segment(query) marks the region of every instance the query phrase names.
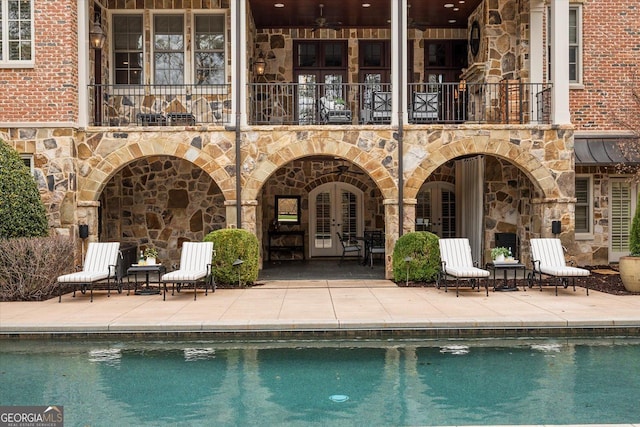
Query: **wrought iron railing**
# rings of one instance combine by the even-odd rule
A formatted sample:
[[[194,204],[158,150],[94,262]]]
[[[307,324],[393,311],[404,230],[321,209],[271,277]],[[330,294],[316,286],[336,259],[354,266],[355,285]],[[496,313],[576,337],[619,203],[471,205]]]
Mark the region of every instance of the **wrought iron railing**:
[[[549,123],[551,115],[550,97],[552,88],[552,84],[540,83],[522,83],[516,80],[507,80],[497,83],[468,83],[463,81],[458,83],[416,84],[409,84],[409,123],[427,123],[431,122],[440,123],[502,123],[506,124]]]
[[[336,84],[256,83],[250,85],[249,122],[254,125],[271,124],[388,124],[391,120],[392,92],[390,84]],[[409,123],[441,123],[446,124],[470,122],[481,123],[507,123],[511,124],[548,123],[550,118],[550,84],[532,83],[521,83],[517,81],[505,81],[500,83],[461,83],[412,84],[408,85],[408,104],[406,109]]]
[[[392,115],[392,89],[390,84],[376,83],[343,84],[281,83],[254,83],[249,85],[248,98],[248,121],[250,125],[390,124]],[[549,123],[552,85],[537,83],[521,83],[517,81],[504,81],[500,83],[461,83],[408,84],[406,113],[410,124],[440,123],[444,124],[465,123],[501,123],[510,124]],[[134,86],[112,85],[91,85],[89,91],[93,114],[91,124],[99,126],[187,126],[199,124],[229,124],[231,119],[231,85],[146,85]]]
[[[227,124],[231,116],[231,94],[230,85],[91,85],[89,89],[91,106],[93,106],[93,126],[186,126],[198,124]]]

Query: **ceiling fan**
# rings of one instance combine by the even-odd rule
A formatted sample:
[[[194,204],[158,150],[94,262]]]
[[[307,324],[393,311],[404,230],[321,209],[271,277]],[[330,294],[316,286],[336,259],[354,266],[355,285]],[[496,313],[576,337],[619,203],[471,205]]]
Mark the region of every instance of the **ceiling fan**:
[[[349,165],[345,164],[340,164],[336,166],[336,170],[332,171],[329,172],[323,175],[331,175],[335,174],[338,178],[339,177],[344,174],[364,175],[363,174],[365,173],[358,171],[354,170],[350,170],[350,169]]]
[[[335,22],[331,22],[327,21],[323,14],[324,4],[321,3],[318,5],[320,10],[320,14],[315,20],[315,24],[312,29],[312,32],[318,29],[326,28],[329,29],[338,30],[342,23],[337,21]]]

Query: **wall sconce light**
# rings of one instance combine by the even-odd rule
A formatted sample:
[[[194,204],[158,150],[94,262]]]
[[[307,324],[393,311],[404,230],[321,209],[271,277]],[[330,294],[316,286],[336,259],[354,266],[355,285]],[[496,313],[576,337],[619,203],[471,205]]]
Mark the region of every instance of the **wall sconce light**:
[[[263,55],[261,51],[257,58],[254,62],[253,64],[254,72],[257,76],[261,76],[265,75],[266,63]]]
[[[466,84],[467,84],[465,79],[463,79],[459,81],[458,89],[461,93],[462,92],[466,91]]]
[[[90,31],[89,36],[90,44],[93,49],[102,49],[104,45],[106,39],[106,35],[103,30],[101,24],[101,11],[96,11],[95,15],[95,19]]]

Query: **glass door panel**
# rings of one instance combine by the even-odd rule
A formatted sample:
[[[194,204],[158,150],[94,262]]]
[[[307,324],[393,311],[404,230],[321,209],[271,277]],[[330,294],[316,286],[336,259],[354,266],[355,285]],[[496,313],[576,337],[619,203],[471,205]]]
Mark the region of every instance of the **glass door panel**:
[[[321,186],[312,191],[309,199],[312,204],[310,208],[311,215],[309,233],[311,237],[311,244],[310,253],[311,257],[326,256],[340,256],[342,252],[342,246],[337,237],[337,233],[343,234],[350,237],[362,236],[362,192],[349,184],[341,183],[329,183]]]
[[[317,74],[298,74],[297,115],[299,124],[312,124],[316,122],[317,89]]]

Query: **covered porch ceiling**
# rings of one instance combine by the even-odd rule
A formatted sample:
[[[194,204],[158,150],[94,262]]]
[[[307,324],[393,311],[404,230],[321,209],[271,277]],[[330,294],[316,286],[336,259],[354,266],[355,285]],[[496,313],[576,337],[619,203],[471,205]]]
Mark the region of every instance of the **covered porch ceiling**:
[[[316,20],[320,15],[320,4],[323,4],[323,17],[328,22],[347,28],[384,28],[390,26],[391,8],[391,0],[248,0],[257,29],[280,28],[311,28],[316,24]],[[466,28],[469,15],[475,10],[482,0],[409,0],[409,19],[410,25],[422,30],[429,28]]]

